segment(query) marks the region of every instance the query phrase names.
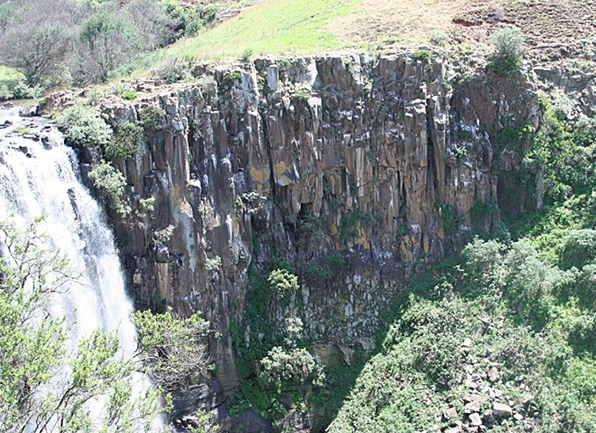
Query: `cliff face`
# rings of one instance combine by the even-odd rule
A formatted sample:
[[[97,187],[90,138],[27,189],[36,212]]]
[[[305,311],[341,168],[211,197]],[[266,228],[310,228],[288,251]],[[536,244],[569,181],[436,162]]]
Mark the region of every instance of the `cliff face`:
[[[185,315],[200,309],[221,336],[212,340],[212,354],[223,393],[229,393],[238,384],[230,328],[233,322],[247,339],[251,330],[243,325],[249,269],[264,274],[272,257],[290,262],[300,277],[301,289],[291,300],[271,307],[274,323],[293,313],[304,320],[306,334],[325,363],[349,362],[354,348],[371,349],[380,318],[403,281],[416,271],[459,249],[474,231],[489,231],[497,225],[499,196],[511,193],[524,148],[503,138],[502,129],[538,124],[538,96],[528,75],[500,77],[487,70],[465,76],[443,61],[423,62],[402,57],[336,56],[281,62],[260,60],[231,69],[197,68],[197,85],[175,88],[158,96],[101,107],[113,125],[140,120],[143,106],[161,107],[166,113],[163,128],[153,129],[133,160],[116,162],[129,181],[135,209],[141,198],[155,197],[154,210],[146,217],[113,218],[132,281],[131,289],[140,302],[150,305],[164,304]]]

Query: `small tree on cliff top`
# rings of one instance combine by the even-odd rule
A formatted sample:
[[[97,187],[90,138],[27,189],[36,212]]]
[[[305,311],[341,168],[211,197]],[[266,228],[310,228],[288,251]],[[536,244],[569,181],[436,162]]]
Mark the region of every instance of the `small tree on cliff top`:
[[[502,75],[507,75],[517,73],[523,62],[523,57],[525,53],[524,44],[524,38],[522,32],[517,28],[506,28],[494,34],[489,40],[494,44],[496,51],[489,60],[490,67],[498,73]]]

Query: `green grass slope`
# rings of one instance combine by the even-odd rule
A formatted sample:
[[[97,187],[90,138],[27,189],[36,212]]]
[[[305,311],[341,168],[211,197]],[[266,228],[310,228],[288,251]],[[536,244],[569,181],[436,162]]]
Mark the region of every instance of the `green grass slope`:
[[[285,53],[309,54],[343,47],[336,36],[325,28],[330,19],[350,13],[352,7],[360,2],[360,0],[265,0],[249,10],[194,38],[181,41],[167,50],[167,56],[189,55],[203,57],[220,54],[229,55],[239,55],[246,50],[252,50],[254,54]]]

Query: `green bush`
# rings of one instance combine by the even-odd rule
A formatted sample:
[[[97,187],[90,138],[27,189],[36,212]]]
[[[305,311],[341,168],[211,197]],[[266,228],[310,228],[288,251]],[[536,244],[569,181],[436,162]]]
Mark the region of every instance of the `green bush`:
[[[299,288],[298,281],[298,277],[290,272],[284,269],[277,269],[270,272],[267,279],[269,285],[271,289],[274,293],[278,294],[283,297],[291,294],[297,292]]]
[[[279,393],[291,386],[313,385],[318,386],[322,385],[324,378],[324,374],[321,367],[317,364],[312,354],[303,348],[297,348],[285,349],[281,347],[274,347],[260,362],[262,369],[259,378],[265,387],[274,389]]]
[[[78,105],[65,111],[58,121],[59,126],[63,131],[66,139],[75,144],[85,147],[102,147],[107,145],[112,135],[112,130],[106,122],[95,114],[91,109]]]
[[[121,216],[125,217],[129,215],[131,211],[127,195],[127,184],[125,176],[110,164],[102,161],[94,170],[89,173],[89,177],[95,187],[98,191],[108,202],[111,208]]]
[[[418,60],[424,63],[428,62],[430,59],[430,51],[426,50],[418,49],[412,54],[412,59]]]
[[[242,62],[249,62],[253,54],[254,53],[252,49],[247,49],[243,51],[240,58]]]
[[[569,233],[566,238],[562,248],[560,265],[565,269],[568,269],[574,266],[580,269],[586,265],[592,263],[596,260],[596,230],[590,229],[583,229],[581,230],[574,230]]]
[[[149,106],[140,110],[139,114],[141,123],[145,129],[150,130],[156,131],[162,129],[164,124],[166,112],[161,108],[153,106]]]
[[[142,127],[134,123],[128,122],[117,130],[111,141],[105,146],[105,154],[107,158],[112,159],[122,158],[127,159],[133,158],[136,153],[138,145],[144,138],[144,131]]]
[[[121,98],[129,101],[133,101],[137,99],[138,95],[136,91],[126,91],[122,93]]]
[[[489,60],[490,67],[498,73],[502,75],[507,75],[517,73],[522,64],[525,51],[524,46],[524,38],[522,32],[516,28],[507,28],[498,32],[491,36],[490,41],[494,44],[496,51]]]
[[[444,33],[438,30],[433,30],[431,33],[430,38],[430,42],[434,45],[440,46],[442,47],[446,45],[449,39],[447,35]]]
[[[29,86],[25,81],[17,81],[9,86],[9,89],[14,99],[25,99],[38,98],[43,96],[44,90],[40,85],[33,86]]]
[[[187,77],[188,73],[187,67],[182,63],[175,59],[174,60],[170,60],[164,63],[152,72],[154,76],[158,79],[163,81],[168,84],[172,84],[183,80]]]

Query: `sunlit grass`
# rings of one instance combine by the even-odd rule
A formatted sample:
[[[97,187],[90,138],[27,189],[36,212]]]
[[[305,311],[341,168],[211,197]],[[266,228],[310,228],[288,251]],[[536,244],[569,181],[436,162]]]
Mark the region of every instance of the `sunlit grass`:
[[[254,54],[272,54],[285,53],[308,54],[341,47],[341,43],[333,33],[325,29],[330,19],[350,13],[352,7],[362,0],[316,0],[312,1],[296,0],[265,0],[256,6],[210,30],[203,33],[194,38],[183,40],[166,50],[168,57],[186,55],[204,57],[216,55],[239,56],[246,50],[252,50]]]

